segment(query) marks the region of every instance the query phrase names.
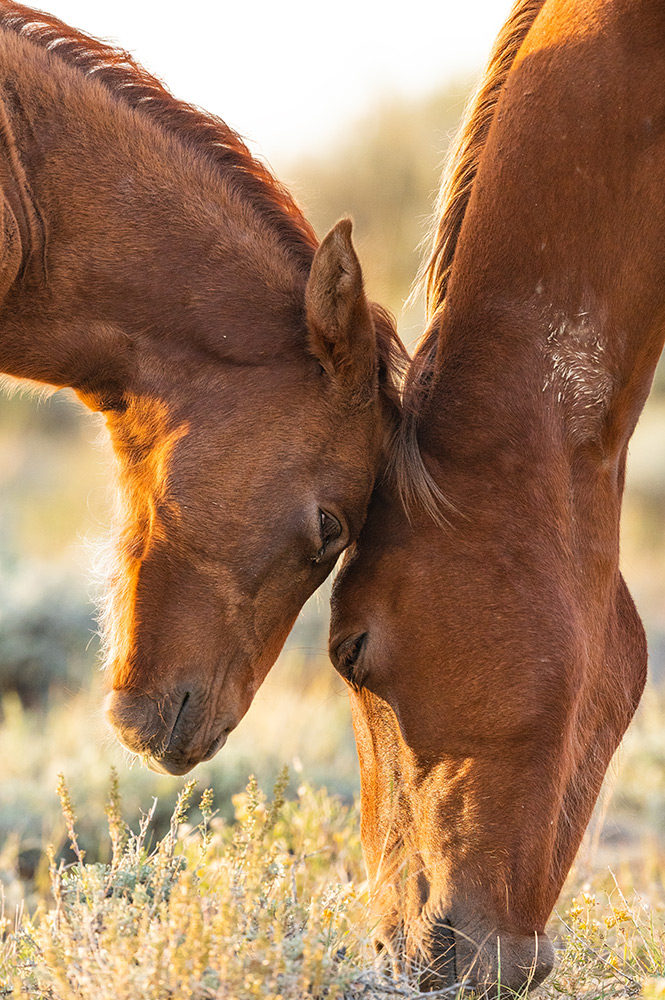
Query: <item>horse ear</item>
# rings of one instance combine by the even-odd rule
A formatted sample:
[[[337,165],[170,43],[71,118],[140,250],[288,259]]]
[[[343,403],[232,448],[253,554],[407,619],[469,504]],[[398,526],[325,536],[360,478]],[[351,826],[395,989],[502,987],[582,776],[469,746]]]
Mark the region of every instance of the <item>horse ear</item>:
[[[336,224],[323,240],[315,255],[307,285],[305,299],[310,349],[328,375],[339,382],[346,383],[356,392],[363,385],[369,390],[375,386],[377,367],[377,343],[375,329],[368,302],[364,293],[362,271],[351,240],[352,224],[350,219],[343,219]]]

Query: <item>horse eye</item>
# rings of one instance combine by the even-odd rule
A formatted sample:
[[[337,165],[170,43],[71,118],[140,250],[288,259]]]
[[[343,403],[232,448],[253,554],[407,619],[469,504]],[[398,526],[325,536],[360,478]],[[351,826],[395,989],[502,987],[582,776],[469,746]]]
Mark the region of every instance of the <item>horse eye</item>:
[[[339,537],[342,531],[342,527],[338,519],[329,513],[323,510],[319,510],[319,529],[321,545],[315,557],[314,561],[318,563],[324,558],[328,545]]]

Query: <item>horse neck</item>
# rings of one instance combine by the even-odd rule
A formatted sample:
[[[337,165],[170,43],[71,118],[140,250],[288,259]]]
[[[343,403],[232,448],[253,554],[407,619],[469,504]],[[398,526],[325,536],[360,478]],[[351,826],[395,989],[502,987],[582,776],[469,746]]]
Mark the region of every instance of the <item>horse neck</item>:
[[[140,335],[180,338],[197,313],[223,313],[242,324],[249,311],[292,316],[302,304],[305,279],[280,244],[279,236],[202,156],[109,93],[105,87],[20,38],[0,35],[5,57],[0,75],[0,95],[4,119],[3,193],[9,206],[21,199],[22,260],[3,302],[0,372],[58,384],[76,384],[76,357],[85,353],[98,329],[123,331],[117,342]],[[244,353],[265,352],[266,343],[252,344],[252,324],[245,322]],[[295,345],[274,341],[269,346],[276,354]],[[217,341],[200,345],[219,352],[223,347],[221,333]],[[273,337],[290,324],[275,322],[270,329]]]
[[[572,14],[561,27],[555,18],[539,22],[540,33],[510,76],[484,152],[456,255],[440,331],[432,386],[422,419],[422,439],[428,452],[442,461],[441,482],[445,490],[474,481],[473,502],[492,506],[498,498],[536,523],[548,506],[563,523],[575,524],[578,545],[618,553],[618,525],[627,445],[649,391],[665,332],[665,278],[661,250],[665,229],[665,213],[659,193],[665,182],[665,140],[654,123],[664,120],[663,55],[640,51],[652,37],[636,20],[643,5],[605,4],[605,27],[577,38]],[[524,519],[511,518],[516,531],[524,531]],[[545,4],[545,16],[558,6]]]

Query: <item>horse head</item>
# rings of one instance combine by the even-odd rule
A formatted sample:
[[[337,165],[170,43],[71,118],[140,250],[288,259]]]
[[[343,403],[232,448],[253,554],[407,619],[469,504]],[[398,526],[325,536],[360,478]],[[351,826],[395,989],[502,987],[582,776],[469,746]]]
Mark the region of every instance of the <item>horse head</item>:
[[[149,759],[154,767],[180,774],[217,751],[240,720],[277,655],[303,603],[327,576],[341,552],[356,538],[363,523],[390,420],[380,384],[380,359],[375,318],[384,318],[367,303],[347,221],[333,229],[316,253],[302,299],[302,349],[291,356],[248,356],[233,363],[209,355],[190,360],[164,353],[137,359],[107,418],[120,470],[124,524],[120,531],[104,622],[112,689],[106,711],[125,746]],[[245,322],[259,322],[268,343],[266,327],[281,320],[275,309]]]
[[[392,322],[380,308],[368,302],[348,220],[336,225],[321,244],[290,195],[224,122],[176,99],[125,54],[47,15],[7,1],[0,12],[0,272],[0,372],[35,383],[72,387],[86,406],[104,415],[116,458],[120,488],[118,518],[104,622],[109,684],[108,715],[123,744],[162,770],[181,774],[217,750],[243,715],[303,605],[361,529],[382,452],[398,410],[392,367],[402,351]]]
[[[330,653],[350,689],[362,784],[362,837],[375,899],[377,943],[430,989],[463,982],[488,996],[538,985],[555,959],[545,928],[596,801],[607,766],[639,702],[646,675],[645,633],[619,568],[619,527],[628,442],[648,393],[665,334],[661,245],[665,220],[659,196],[665,159],[652,153],[651,122],[664,113],[662,52],[651,49],[655,27],[665,29],[663,11],[650,4],[586,3],[576,9],[557,0],[521,0],[510,15],[461,131],[442,190],[431,258],[426,267],[429,324],[409,370],[392,464],[373,498],[364,527],[334,584]]]

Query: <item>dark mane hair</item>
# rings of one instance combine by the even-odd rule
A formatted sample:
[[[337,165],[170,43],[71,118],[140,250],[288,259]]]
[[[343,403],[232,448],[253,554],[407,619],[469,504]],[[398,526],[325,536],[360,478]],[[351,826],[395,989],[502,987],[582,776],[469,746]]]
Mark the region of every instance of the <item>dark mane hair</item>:
[[[312,228],[289,192],[272,174],[266,165],[252,155],[241,137],[220,119],[195,106],[177,100],[160,81],[138,64],[128,52],[75,30],[52,15],[6,0],[0,0],[0,29],[12,32],[45,49],[64,62],[103,84],[118,101],[151,117],[164,130],[210,161],[223,174],[225,179],[252,203],[269,226],[277,232],[297,266],[309,270],[318,241]]]
[[[423,508],[438,524],[445,521],[444,510],[450,506],[425,465],[418,443],[419,417],[433,374],[448,285],[460,232],[501,92],[521,45],[543,5],[544,0],[517,0],[495,43],[485,73],[468,103],[457,135],[446,159],[431,230],[432,248],[424,262],[418,280],[418,286],[425,289],[427,307],[425,332],[419,343],[407,374],[403,395],[404,419],[395,444],[392,465],[398,489],[407,513],[415,507]]]
[[[383,393],[390,405],[397,425],[402,406],[401,401],[402,390],[410,359],[408,352],[398,334],[395,319],[389,311],[377,303],[371,301],[370,306],[375,327],[379,360],[379,384]]]

